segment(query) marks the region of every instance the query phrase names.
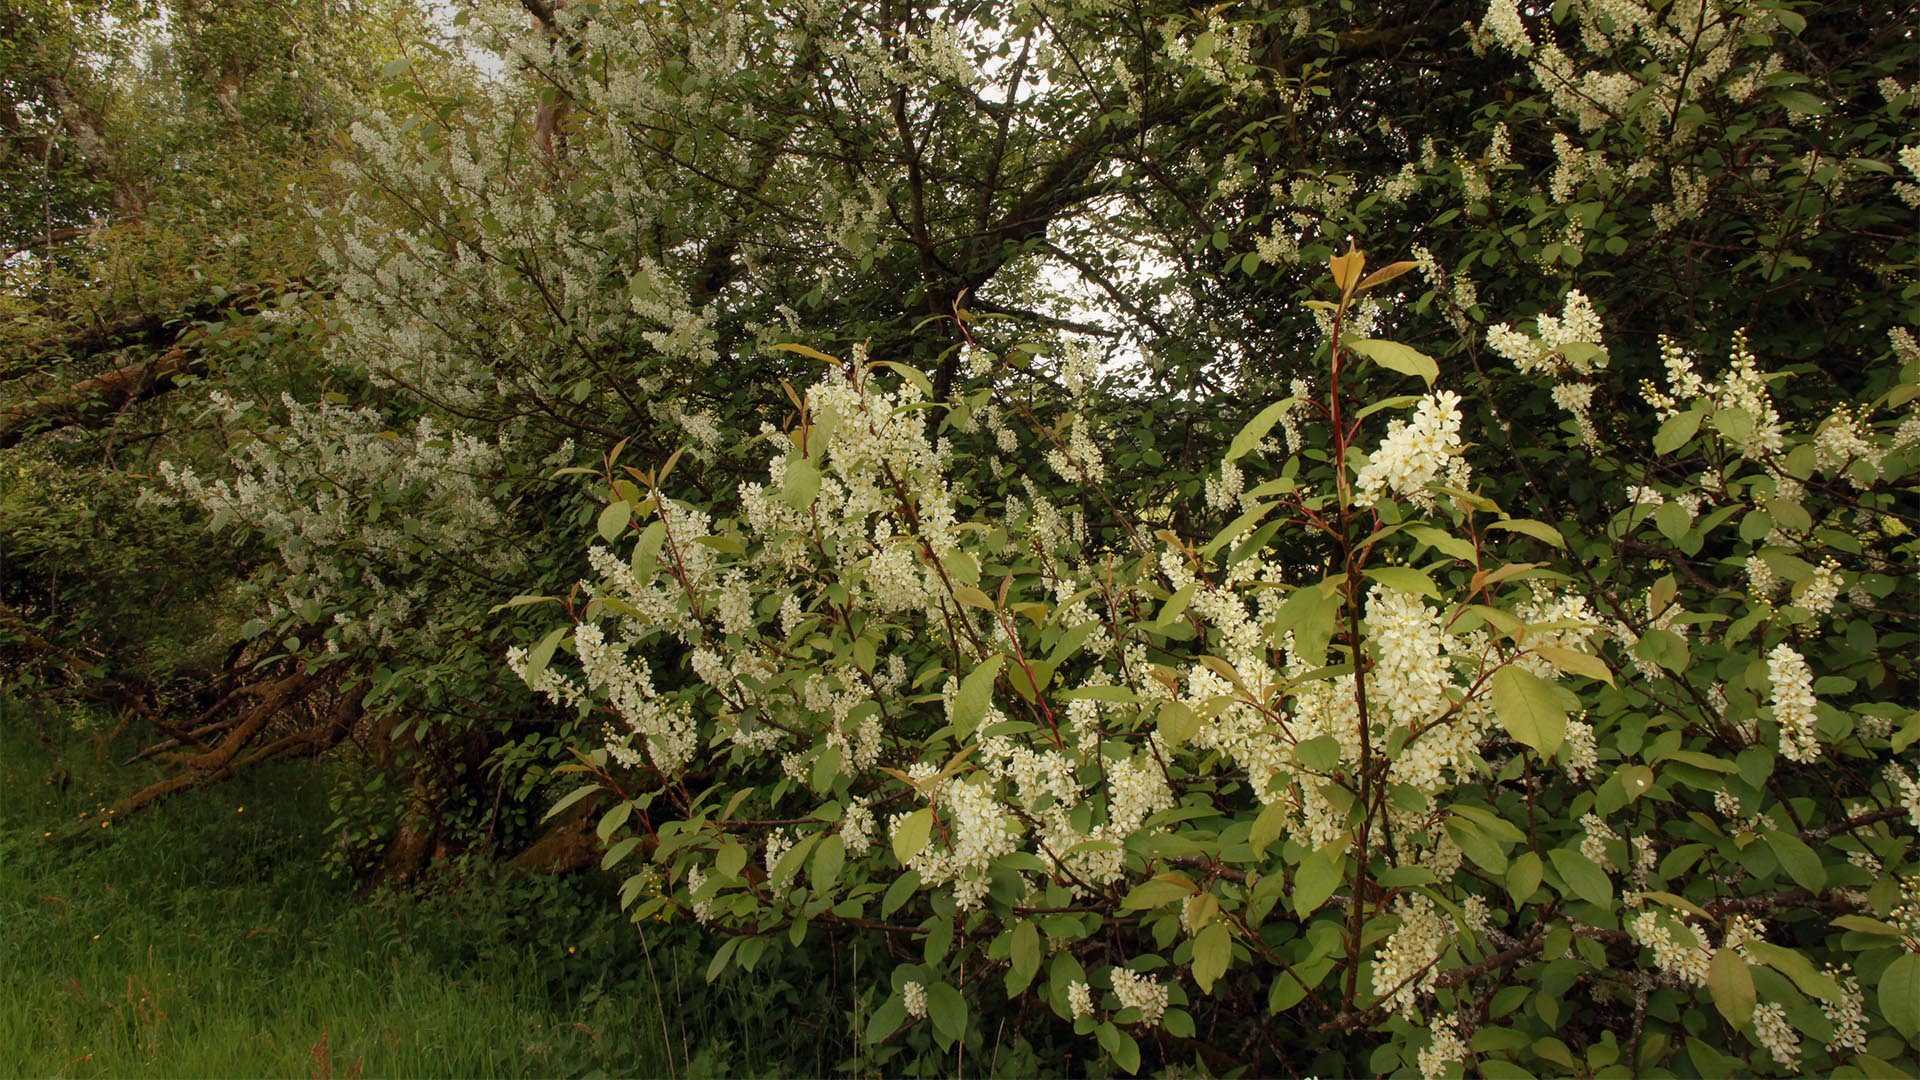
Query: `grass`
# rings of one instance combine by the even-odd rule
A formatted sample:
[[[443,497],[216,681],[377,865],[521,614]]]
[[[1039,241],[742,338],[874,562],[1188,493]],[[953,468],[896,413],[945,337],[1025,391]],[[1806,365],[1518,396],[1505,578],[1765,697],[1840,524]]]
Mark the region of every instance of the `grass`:
[[[589,874],[556,880],[477,875],[462,887],[415,895],[373,893],[324,869],[327,775],[309,763],[283,763],[210,788],[178,795],[69,846],[54,841],[150,774],[76,738],[53,759],[34,736],[30,715],[0,694],[0,987],[0,1076],[424,1076],[821,1074],[831,1072],[844,1049],[845,1003],[817,990],[830,972],[767,970],[704,983],[703,944],[688,930],[664,927],[644,938],[620,915],[605,882]]]

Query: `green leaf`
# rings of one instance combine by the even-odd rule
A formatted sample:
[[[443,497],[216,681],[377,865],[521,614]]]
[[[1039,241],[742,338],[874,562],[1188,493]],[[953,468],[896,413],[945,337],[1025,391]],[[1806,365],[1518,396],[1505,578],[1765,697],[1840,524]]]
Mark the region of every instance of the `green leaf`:
[[[1764,840],[1796,883],[1816,894],[1824,890],[1827,883],[1827,873],[1815,851],[1792,833],[1771,829],[1762,834]]]
[[[603,509],[598,518],[596,527],[600,536],[609,543],[616,541],[624,531],[631,519],[632,505],[625,501],[616,501]]]
[[[528,654],[526,668],[528,680],[532,680],[545,671],[562,638],[572,629],[569,625],[553,628]]]
[[[962,681],[955,698],[951,721],[954,728],[963,738],[972,733],[984,718],[991,702],[993,686],[1004,660],[1002,655],[994,654],[975,667]]]
[[[1595,656],[1560,646],[1539,646],[1533,651],[1562,673],[1580,675],[1612,685],[1613,680],[1612,674],[1603,660]]]
[[[1506,884],[1509,892],[1516,904],[1525,903],[1539,888],[1544,876],[1544,867],[1539,855],[1532,851],[1524,851],[1511,861],[1506,876]]]
[[[607,850],[601,861],[601,870],[609,870],[623,860],[645,838],[636,835],[624,838]]]
[[[1161,907],[1195,894],[1199,891],[1197,886],[1185,876],[1177,873],[1164,873],[1148,880],[1130,890],[1122,902],[1122,910],[1140,910]]]
[[[865,1034],[865,1040],[871,1044],[877,1044],[898,1030],[907,1019],[907,1015],[902,995],[894,994],[887,999],[874,1013],[870,1019]]]
[[[1061,691],[1055,696],[1062,700],[1071,700],[1084,699],[1129,704],[1139,704],[1143,700],[1137,692],[1127,687],[1110,685],[1089,685],[1073,689]]]
[[[1190,582],[1173,593],[1163,605],[1153,624],[1158,628],[1165,628],[1174,624],[1185,611],[1198,587],[1198,582]]]
[[[1312,852],[1304,859],[1295,874],[1292,902],[1295,912],[1303,918],[1316,910],[1330,898],[1341,883],[1345,859],[1320,852]]]
[[[1297,404],[1297,398],[1288,398],[1266,407],[1245,424],[1232,441],[1224,457],[1225,462],[1233,461],[1254,450],[1282,417]]]
[[[1307,585],[1296,589],[1280,607],[1271,629],[1271,641],[1278,647],[1288,629],[1294,632],[1295,650],[1302,661],[1310,665],[1318,665],[1323,661],[1327,644],[1331,638],[1340,603],[1334,592],[1319,585]]]
[[[581,800],[601,790],[600,784],[596,782],[587,784],[575,789],[556,802],[545,814],[541,821],[550,820]]]
[[[663,522],[655,520],[644,529],[635,545],[630,561],[631,569],[640,584],[645,585],[651,582],[657,568],[658,557],[666,536],[666,528]]]
[[[1183,744],[1197,732],[1200,724],[1200,716],[1184,702],[1176,700],[1167,700],[1160,705],[1157,716],[1157,725],[1160,733],[1173,747]]]
[[[1682,447],[1697,433],[1704,415],[1699,409],[1676,414],[1664,421],[1654,437],[1653,446],[1655,453],[1664,456]]]
[[[829,835],[819,843],[813,854],[810,867],[810,876],[815,889],[823,894],[830,892],[844,866],[845,858],[845,844],[841,835]]]
[[[1604,907],[1611,904],[1613,897],[1613,884],[1605,871],[1577,851],[1563,848],[1554,848],[1547,853],[1554,867],[1575,895],[1584,900]]]
[[[1192,966],[1192,972],[1196,982],[1203,992],[1211,993],[1213,985],[1226,970],[1231,960],[1232,951],[1230,934],[1224,923],[1216,921],[1205,927],[1195,939]]]
[[[725,969],[727,964],[744,938],[733,938],[724,943],[716,952],[709,964],[705,974],[706,981],[712,983]]]
[[[935,388],[930,378],[918,369],[900,362],[883,360],[874,362],[876,366],[884,367],[894,372],[917,388],[923,397],[929,400],[935,400]]]
[[[1832,977],[1816,969],[1806,957],[1797,951],[1760,940],[1746,942],[1744,947],[1754,958],[1785,975],[1804,993],[1831,1003],[1839,1001],[1841,996],[1839,986]]]
[[[1456,817],[1446,822],[1446,830],[1456,844],[1468,858],[1491,874],[1502,875],[1508,870],[1509,862],[1504,847],[1479,829],[1471,820],[1463,817]]]
[[[930,807],[922,807],[907,815],[895,830],[891,842],[892,849],[897,860],[904,865],[927,846],[934,822],[933,812]]]
[[[806,345],[797,343],[778,343],[771,346],[773,350],[785,351],[808,357],[836,367],[842,365],[840,360],[825,353]],[[636,277],[636,283],[643,279]]]
[[[1745,960],[1734,949],[1722,948],[1715,951],[1710,965],[1708,987],[1715,1006],[1728,1023],[1737,1028],[1745,1027],[1752,1015],[1756,1004],[1756,992],[1751,972]]]
[[[1018,975],[1022,989],[1039,970],[1043,957],[1043,951],[1038,931],[1034,923],[1028,920],[1021,920],[1015,924],[1012,934],[1010,956],[1013,971]]]
[[[1632,649],[1634,655],[1668,671],[1678,673],[1686,670],[1690,660],[1690,651],[1685,641],[1673,632],[1657,627],[1646,630]]]
[[[1082,647],[1094,631],[1102,626],[1099,619],[1090,619],[1066,631],[1049,654],[1048,661],[1056,666],[1070,657]]]
[[[1907,953],[1896,959],[1882,974],[1878,989],[1878,998],[1881,1011],[1894,1028],[1911,1043],[1920,1044],[1920,954]]]
[[[1264,807],[1255,818],[1249,830],[1249,843],[1257,856],[1262,854],[1286,829],[1290,816],[1290,808],[1282,802],[1275,802]]]
[[[1348,349],[1372,360],[1381,366],[1400,373],[1421,378],[1430,386],[1438,376],[1437,363],[1430,357],[1416,349],[1397,342],[1377,339],[1356,339],[1345,342]]]
[[[1827,103],[1810,93],[1803,91],[1787,89],[1774,89],[1770,95],[1787,111],[1802,115],[1822,115],[1829,111]]]
[[[895,880],[888,888],[883,897],[881,909],[882,917],[889,916],[903,905],[918,889],[920,882],[918,871],[908,870]]]
[[[1339,764],[1341,749],[1339,741],[1333,735],[1323,735],[1297,744],[1295,748],[1295,757],[1303,765],[1317,772],[1330,772]]]
[[[1432,579],[1422,570],[1406,566],[1384,566],[1366,570],[1365,575],[1399,592],[1425,596],[1437,600],[1441,598],[1439,591]]]
[[[1496,715],[1509,735],[1519,742],[1534,749],[1544,757],[1551,757],[1564,741],[1567,719],[1550,682],[1510,664],[1497,670],[1492,679],[1492,701]]]
[[[1141,1052],[1135,1039],[1126,1032],[1114,1029],[1109,1050],[1114,1063],[1129,1075],[1137,1074],[1141,1061]]]
[[[819,492],[821,481],[821,474],[815,465],[803,457],[795,456],[788,461],[782,485],[782,498],[796,510],[804,510],[813,503]]]
[[[1521,518],[1493,522],[1486,527],[1490,530],[1499,529],[1518,532],[1542,541],[1557,548],[1566,548],[1566,542],[1562,534],[1552,526],[1534,519]]]
[[[1404,531],[1420,542],[1432,547],[1441,553],[1470,564],[1476,562],[1476,555],[1472,544],[1467,540],[1432,526],[1416,525],[1407,527]]]
[[[596,829],[597,834],[602,843],[608,842],[630,817],[635,805],[630,801],[621,801],[613,805],[602,817],[597,824]]]
[[[719,876],[729,878],[737,876],[746,864],[747,854],[743,846],[736,842],[729,840],[717,853],[714,866]]]
[[[1655,511],[1654,522],[1661,535],[1671,542],[1677,543],[1688,533],[1693,521],[1693,516],[1680,503],[1670,502],[1662,505]]]
[[[949,984],[942,982],[927,988],[927,1002],[928,1012],[937,1032],[944,1035],[951,1041],[957,1041],[964,1035],[968,1014],[967,1006],[959,991]]]

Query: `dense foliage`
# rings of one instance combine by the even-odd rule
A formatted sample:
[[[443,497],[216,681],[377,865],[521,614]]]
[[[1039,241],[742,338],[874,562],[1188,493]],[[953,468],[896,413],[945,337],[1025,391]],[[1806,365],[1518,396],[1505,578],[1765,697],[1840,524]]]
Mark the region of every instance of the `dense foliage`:
[[[463,7],[454,29],[508,65],[492,78],[420,49],[363,102],[326,199],[304,206],[326,293],[244,314],[201,386],[230,452],[156,465],[143,512],[194,516],[271,554],[241,587],[254,654],[380,718],[380,745],[407,747],[336,801],[348,864],[533,837],[544,809],[597,839],[635,921],[692,920],[711,931],[713,974],[828,937],[889,958],[860,988],[864,1069],[927,1073],[1069,1028],[1108,1069],[1198,1066],[1302,1074],[1904,1074],[1920,1062],[1920,789],[1915,671],[1920,173],[1912,6],[1606,2],[1222,5],[1063,3],[528,4]],[[253,342],[306,356],[288,377],[262,380]]]

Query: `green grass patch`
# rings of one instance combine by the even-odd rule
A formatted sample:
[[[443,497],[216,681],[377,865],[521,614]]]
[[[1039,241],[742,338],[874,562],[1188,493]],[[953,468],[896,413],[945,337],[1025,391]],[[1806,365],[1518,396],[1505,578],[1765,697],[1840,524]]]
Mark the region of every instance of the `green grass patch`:
[[[270,765],[228,782],[171,798],[93,833],[101,809],[155,773],[150,767],[116,765],[128,749],[63,739],[57,762],[36,739],[30,715],[0,694],[0,986],[0,1074],[58,1076],[422,1076],[822,1074],[849,1054],[845,993],[835,991],[831,964],[704,981],[704,944],[691,928],[661,926],[643,936],[621,915],[604,879],[507,877],[474,865],[449,868],[421,894],[374,892],[326,871],[327,771],[307,761]],[[89,830],[81,843],[57,842],[76,829]]]

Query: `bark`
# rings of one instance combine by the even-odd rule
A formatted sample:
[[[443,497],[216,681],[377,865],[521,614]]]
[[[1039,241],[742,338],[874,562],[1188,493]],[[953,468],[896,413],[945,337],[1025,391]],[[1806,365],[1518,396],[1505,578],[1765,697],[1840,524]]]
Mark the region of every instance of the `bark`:
[[[60,125],[92,166],[95,173],[109,184],[114,211],[121,214],[136,214],[144,201],[138,188],[122,173],[115,153],[102,133],[102,124],[95,112],[80,101],[63,78],[49,75],[44,80],[45,89],[57,112]]]
[[[78,239],[91,234],[94,229],[90,226],[71,226],[42,231],[7,250],[0,251],[0,263],[4,263],[19,254],[45,246],[50,252],[53,247],[70,240]]]
[[[543,157],[550,160],[554,157],[554,139],[569,110],[569,102],[564,92],[555,87],[550,94],[544,94],[536,108],[534,138],[535,146]],[[564,0],[522,0],[535,28],[539,30],[551,41],[560,35],[556,20],[558,9],[564,6]]]
[[[93,424],[109,420],[127,408],[173,389],[179,375],[200,373],[205,365],[199,355],[177,346],[145,362],[126,365],[73,384],[51,394],[0,411],[0,449],[11,447],[38,431],[81,424]]]
[[[434,811],[435,801],[429,780],[424,771],[417,771],[410,786],[402,823],[385,855],[385,876],[389,881],[404,882],[417,876],[428,864],[438,832],[438,820]]]

